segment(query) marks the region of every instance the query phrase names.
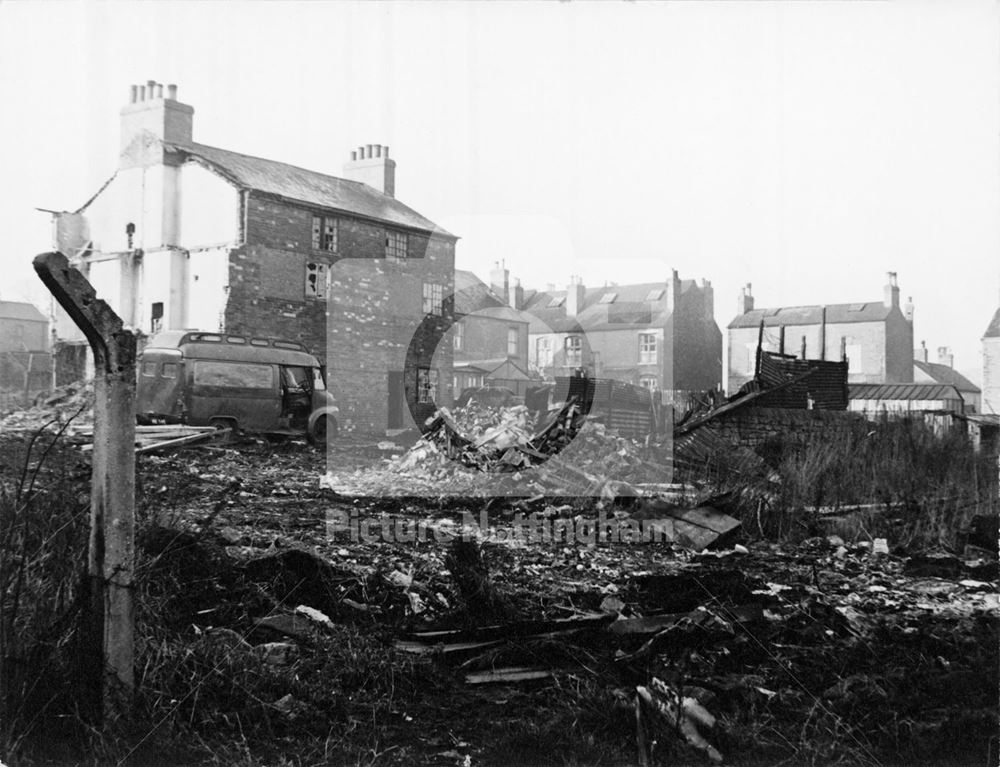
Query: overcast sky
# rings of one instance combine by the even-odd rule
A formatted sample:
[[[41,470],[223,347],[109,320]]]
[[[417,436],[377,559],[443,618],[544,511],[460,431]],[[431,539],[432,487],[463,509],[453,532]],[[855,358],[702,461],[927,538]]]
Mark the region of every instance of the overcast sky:
[[[958,369],[980,382],[980,338],[1000,300],[1000,13],[997,2],[931,3],[375,3],[0,3],[0,142],[4,159],[0,220],[4,234],[0,298],[45,302],[45,292],[30,268],[30,259],[50,246],[49,220],[33,208],[76,209],[115,171],[119,113],[133,82],[177,83],[180,100],[195,107],[194,140],[338,175],[353,146],[386,143],[397,161],[397,197],[459,236],[457,263],[486,277],[492,262],[501,258],[526,287],[563,286],[574,273],[588,285],[661,280],[675,267],[683,278],[708,278],[716,287],[716,318],[722,328],[734,317],[739,286],[751,281],[758,306],[880,301],[887,271],[897,271],[903,299],[914,297],[916,342],[953,347]]]

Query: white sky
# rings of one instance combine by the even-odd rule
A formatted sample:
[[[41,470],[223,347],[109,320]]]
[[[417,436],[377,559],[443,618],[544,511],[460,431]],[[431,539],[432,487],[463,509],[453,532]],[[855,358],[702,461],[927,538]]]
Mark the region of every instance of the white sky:
[[[914,296],[917,342],[953,347],[957,367],[979,383],[981,370],[980,338],[1000,299],[1000,5],[941,1],[932,3],[375,3],[195,3],[21,2],[0,4],[0,145],[4,159],[0,220],[6,241],[0,260],[0,297],[45,303],[45,292],[29,266],[32,257],[50,246],[48,218],[33,207],[76,209],[113,173],[118,155],[118,114],[132,82],[178,83],[180,100],[195,107],[194,140],[337,174],[352,148],[364,143],[388,144],[397,163],[397,197],[459,236],[458,265],[486,277],[493,261],[502,258],[527,287],[562,286],[576,273],[589,285],[664,279],[676,267],[683,278],[709,278],[716,288],[716,318],[723,329],[734,316],[739,285],[752,281],[758,306],[880,301],[886,271],[898,271],[902,298]]]

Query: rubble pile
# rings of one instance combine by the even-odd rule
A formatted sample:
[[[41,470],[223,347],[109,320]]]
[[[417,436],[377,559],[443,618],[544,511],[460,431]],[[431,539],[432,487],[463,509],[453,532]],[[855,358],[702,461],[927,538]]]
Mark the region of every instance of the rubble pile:
[[[429,421],[425,433],[407,452],[386,460],[382,466],[359,470],[349,475],[326,474],[323,485],[343,494],[446,495],[490,496],[516,494],[578,495],[611,497],[655,494],[672,488],[666,484],[669,474],[669,453],[621,436],[583,414],[577,401],[571,400],[550,413],[532,433],[533,418],[525,406],[502,408],[467,407],[450,411],[442,407]]]
[[[72,424],[67,430],[71,432],[81,428],[93,429],[93,399],[94,395],[92,382],[75,382],[38,396],[31,408],[16,411],[0,416],[0,430],[11,431],[34,431],[49,425],[58,427],[72,420]]]

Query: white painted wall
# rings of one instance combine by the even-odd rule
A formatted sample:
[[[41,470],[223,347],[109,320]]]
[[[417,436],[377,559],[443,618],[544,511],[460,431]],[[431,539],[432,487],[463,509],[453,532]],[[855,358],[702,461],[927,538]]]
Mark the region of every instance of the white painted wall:
[[[227,181],[211,171],[195,163],[186,163],[180,170],[180,184],[179,207],[180,214],[179,242],[182,247],[190,249],[226,244],[236,244],[239,236],[239,191]]]

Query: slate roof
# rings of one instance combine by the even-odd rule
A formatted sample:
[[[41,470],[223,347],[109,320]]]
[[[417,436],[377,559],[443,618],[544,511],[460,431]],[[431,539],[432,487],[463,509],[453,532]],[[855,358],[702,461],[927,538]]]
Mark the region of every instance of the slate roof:
[[[778,326],[822,324],[822,308],[820,304],[810,306],[785,307],[766,309],[755,309],[734,318],[729,324],[728,328],[758,328],[763,318],[765,327]],[[826,323],[878,322],[884,321],[892,311],[892,307],[886,307],[883,302],[873,301],[872,302],[849,304],[834,304],[826,306]]]
[[[915,401],[926,400],[961,399],[961,395],[955,386],[946,384],[892,383],[888,384],[849,384],[849,396],[851,400],[911,400]]]
[[[998,308],[993,317],[984,334],[983,338],[993,338],[1000,337],[1000,308]]]
[[[188,143],[164,143],[167,149],[209,167],[239,187],[254,190],[319,207],[342,211],[408,228],[453,238],[453,235],[394,198],[360,182],[328,175],[276,161],[251,156],[192,142]]]
[[[949,366],[944,364],[925,362],[918,360],[914,360],[914,367],[930,377],[935,383],[953,385],[960,391],[976,393],[980,393],[981,389],[960,373]]]
[[[0,318],[15,320],[37,322],[47,322],[46,317],[32,304],[24,302],[4,301],[0,300]]]
[[[568,291],[526,291],[525,310],[533,317],[528,331],[534,333],[591,331],[602,329],[626,329],[650,326],[664,326],[669,318],[666,293],[669,288],[667,283],[659,282],[589,288],[585,289],[583,304],[575,317],[567,317],[565,301]],[[686,292],[698,284],[693,280],[681,280],[681,293]],[[612,303],[601,303],[602,296],[616,294]],[[652,291],[662,291],[656,300],[646,300]],[[562,298],[559,306],[551,306],[554,300]]]
[[[456,269],[454,278],[455,292],[455,313],[460,314],[468,314],[489,307],[500,307],[505,306],[504,302],[479,278],[471,271]]]

